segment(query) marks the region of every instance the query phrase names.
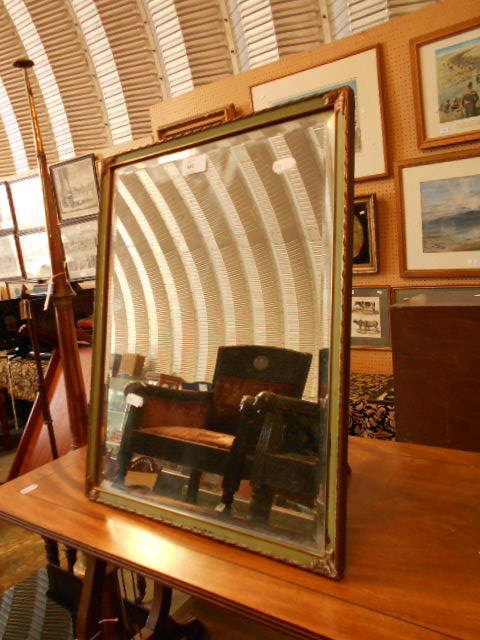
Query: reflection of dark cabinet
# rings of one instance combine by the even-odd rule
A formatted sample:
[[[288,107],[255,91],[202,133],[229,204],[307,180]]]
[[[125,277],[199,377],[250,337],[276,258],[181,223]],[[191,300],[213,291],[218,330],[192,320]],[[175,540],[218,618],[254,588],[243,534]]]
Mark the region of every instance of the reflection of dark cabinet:
[[[478,417],[478,400],[480,388],[480,299],[472,296],[467,300],[464,293],[455,292],[441,295],[421,295],[391,306],[391,324],[395,397],[396,440],[460,449],[480,451],[480,429]]]

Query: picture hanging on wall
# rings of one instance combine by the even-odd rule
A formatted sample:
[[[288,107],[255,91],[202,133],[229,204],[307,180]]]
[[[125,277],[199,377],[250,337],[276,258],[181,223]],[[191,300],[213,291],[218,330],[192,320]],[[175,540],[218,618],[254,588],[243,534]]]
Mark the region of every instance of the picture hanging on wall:
[[[410,45],[418,144],[420,148],[426,148],[459,143],[480,138],[480,18],[476,18],[411,40]]]
[[[256,112],[302,98],[308,97],[347,85],[351,87],[355,96],[355,180],[372,179],[388,175],[380,76],[380,46],[376,46],[335,61],[250,87],[251,110]]]
[[[400,270],[404,277],[443,276],[480,276],[480,165],[479,150],[466,152],[416,159],[397,164],[395,168],[396,186],[399,199],[399,235],[401,239]]]
[[[353,240],[353,273],[375,273],[378,271],[377,250],[377,229],[376,222],[377,214],[376,197],[374,193],[362,196],[356,196],[354,199]]]
[[[414,287],[392,288],[391,293],[391,304],[397,304],[403,302],[417,296],[427,296],[431,300],[449,299],[453,302],[460,303],[473,303],[480,298],[480,287],[470,286],[422,286],[420,287]]]
[[[351,348],[359,348],[386,349],[390,348],[389,307],[390,295],[390,291],[389,287],[372,287],[370,288],[356,288],[352,289],[352,308],[351,315],[352,319],[351,330]]]
[[[54,165],[50,167],[59,216],[62,221],[99,214],[99,189],[95,165],[95,158],[93,154],[77,158]]]

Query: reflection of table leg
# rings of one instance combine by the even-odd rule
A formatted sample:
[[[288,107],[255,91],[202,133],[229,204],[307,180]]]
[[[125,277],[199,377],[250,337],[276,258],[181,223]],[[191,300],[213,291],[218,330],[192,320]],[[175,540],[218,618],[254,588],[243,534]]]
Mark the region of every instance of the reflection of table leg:
[[[170,617],[169,613],[172,597],[172,589],[163,585],[158,582],[154,582],[154,590],[152,607],[145,625],[138,634],[134,635],[134,640],[195,640],[201,637],[203,633],[203,625],[199,620],[193,617],[181,622],[177,622]]]

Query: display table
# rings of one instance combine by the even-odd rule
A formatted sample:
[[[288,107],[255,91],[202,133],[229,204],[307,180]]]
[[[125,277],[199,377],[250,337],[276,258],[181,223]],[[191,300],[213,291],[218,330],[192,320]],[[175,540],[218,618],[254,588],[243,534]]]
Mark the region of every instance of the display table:
[[[414,445],[349,438],[349,461],[352,471],[348,492],[346,576],[339,583],[252,553],[89,501],[84,494],[85,450],[76,451],[0,487],[0,517],[48,537],[83,550],[86,554],[133,570],[204,599],[300,637],[315,638],[388,640],[456,638],[478,640],[480,625],[480,545],[480,455]]]

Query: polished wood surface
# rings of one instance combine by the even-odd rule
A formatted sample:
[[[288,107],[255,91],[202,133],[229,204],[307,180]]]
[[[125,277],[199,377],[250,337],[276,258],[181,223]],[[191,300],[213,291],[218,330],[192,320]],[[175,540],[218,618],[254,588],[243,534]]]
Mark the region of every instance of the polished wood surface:
[[[134,570],[195,595],[301,637],[345,639],[359,638],[400,640],[449,638],[478,639],[480,624],[480,542],[480,455],[475,453],[350,438],[349,461],[352,471],[348,492],[346,573],[342,581],[336,582],[230,546],[89,501],[84,494],[85,449],[78,450],[0,487],[0,517],[80,549],[94,556]],[[29,493],[19,493],[30,486]]]

